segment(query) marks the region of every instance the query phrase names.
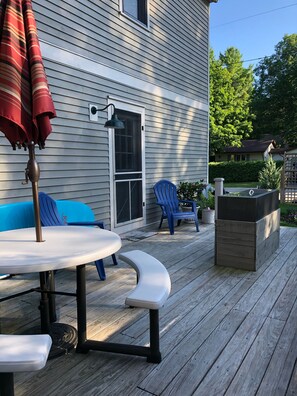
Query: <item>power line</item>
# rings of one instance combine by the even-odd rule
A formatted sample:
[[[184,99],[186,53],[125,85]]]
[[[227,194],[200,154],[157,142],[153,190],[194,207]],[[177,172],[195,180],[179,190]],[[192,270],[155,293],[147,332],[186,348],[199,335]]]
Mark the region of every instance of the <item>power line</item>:
[[[260,60],[265,58],[265,56],[263,57],[256,58],[244,60],[243,59],[242,63],[254,61],[256,60]]]
[[[283,9],[291,7],[297,5],[297,3],[294,3],[289,5],[277,8],[263,12],[255,14],[245,17],[234,20],[224,23],[217,25],[211,27],[211,29],[227,25],[252,18],[262,15],[270,13]]]
[[[235,62],[229,64],[239,64],[249,62],[256,60],[260,60],[265,58],[268,56],[264,56],[262,57],[255,58],[244,60],[242,60]]]

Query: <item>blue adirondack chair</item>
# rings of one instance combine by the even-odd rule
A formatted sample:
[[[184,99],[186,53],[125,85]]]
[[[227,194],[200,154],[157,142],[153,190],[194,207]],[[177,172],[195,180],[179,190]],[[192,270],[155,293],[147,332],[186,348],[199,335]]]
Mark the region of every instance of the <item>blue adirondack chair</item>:
[[[174,233],[174,223],[177,219],[179,225],[182,219],[193,219],[195,222],[197,233],[199,230],[199,225],[198,221],[197,212],[196,202],[187,200],[179,200],[177,196],[177,189],[175,185],[171,182],[167,180],[161,180],[155,184],[153,188],[155,195],[157,199],[157,204],[161,207],[162,213],[159,227],[160,229],[162,225],[163,219],[167,219],[170,232],[172,236]],[[185,203],[191,205],[191,211],[183,212],[180,208],[180,203]]]
[[[67,204],[68,209],[72,206],[74,210],[80,210],[86,212],[81,214],[85,217],[93,218],[93,213],[91,209],[86,205],[80,203],[69,201],[57,201],[57,202],[44,192],[40,192],[39,195],[40,210],[40,214],[41,222],[43,226],[63,226],[67,225],[88,226],[94,226],[99,228],[104,229],[104,221],[82,221],[68,222],[64,221],[58,210],[58,206],[57,203],[63,205],[64,202],[66,207]],[[98,274],[101,280],[105,280],[106,276],[102,258],[99,260],[95,261],[96,269],[97,267]],[[117,261],[115,256],[113,253],[112,258],[114,265],[117,265]]]

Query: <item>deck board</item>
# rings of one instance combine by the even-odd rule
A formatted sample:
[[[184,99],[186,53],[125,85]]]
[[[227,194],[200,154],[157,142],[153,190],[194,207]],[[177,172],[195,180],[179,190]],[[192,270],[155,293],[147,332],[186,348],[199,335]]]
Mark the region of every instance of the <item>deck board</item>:
[[[230,396],[273,395],[281,396],[297,394],[297,228],[281,228],[280,248],[255,272],[225,267],[214,266],[214,226],[201,224],[201,232],[196,233],[192,225],[188,224],[176,228],[176,232],[172,237],[165,229],[145,239],[131,240],[124,235],[122,251],[137,249],[143,250],[159,259],[167,267],[172,283],[172,292],[166,304],[160,311],[160,325],[162,361],[159,365],[147,363],[145,358],[99,352],[77,355],[73,349],[66,355],[49,361],[42,371],[31,373],[19,373],[15,374],[16,396],[34,396],[129,395],[133,396],[164,395],[226,395]],[[105,282],[100,281],[94,265],[87,265],[88,338],[143,345],[148,343],[148,311],[141,309],[124,306],[125,298],[136,282],[135,271],[120,259],[118,267],[113,265],[111,258],[106,258],[105,263],[107,278]],[[5,333],[19,333],[39,324],[38,293],[31,293],[0,304],[0,332]],[[27,274],[0,281],[0,297],[10,294],[12,290],[22,291],[38,285],[38,276]],[[75,298],[57,295],[57,312],[59,321],[76,326],[76,305]],[[75,268],[70,268],[56,273],[56,290],[75,291]]]

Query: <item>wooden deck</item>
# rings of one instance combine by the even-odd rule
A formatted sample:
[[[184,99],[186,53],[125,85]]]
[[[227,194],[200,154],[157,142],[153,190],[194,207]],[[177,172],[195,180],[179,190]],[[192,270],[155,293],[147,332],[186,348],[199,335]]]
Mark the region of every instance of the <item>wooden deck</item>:
[[[32,396],[131,395],[135,396],[162,395],[186,396],[244,395],[296,395],[297,391],[297,228],[281,228],[281,246],[257,272],[253,272],[214,266],[214,225],[201,226],[201,233],[196,233],[192,225],[188,224],[179,228],[173,237],[165,230],[144,239],[123,238],[123,250],[141,249],[155,256],[168,268],[172,281],[172,293],[165,306],[160,312],[162,362],[158,365],[147,363],[145,358],[99,352],[76,354],[74,349],[64,356],[49,361],[43,370],[33,373],[17,373],[15,377],[16,396]],[[105,260],[107,275],[107,281],[100,282],[94,265],[87,266],[88,288],[88,329],[90,338],[129,343],[144,344],[148,342],[148,313],[144,310],[124,307],[125,297],[135,285],[135,272],[122,261],[115,267],[109,258]],[[19,333],[39,323],[37,292],[2,303],[0,309],[2,333]],[[0,281],[1,296],[37,285],[39,278],[35,275],[17,275],[10,279]],[[76,326],[76,303],[73,297],[57,296],[57,303],[59,320]],[[75,287],[75,268],[58,272],[56,276],[57,290],[73,291]]]

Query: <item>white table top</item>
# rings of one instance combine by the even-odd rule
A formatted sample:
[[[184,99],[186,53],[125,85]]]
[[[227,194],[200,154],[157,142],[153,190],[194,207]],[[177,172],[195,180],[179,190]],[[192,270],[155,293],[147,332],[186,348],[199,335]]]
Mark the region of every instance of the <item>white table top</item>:
[[[0,273],[22,273],[39,272],[66,268],[83,264],[87,264],[96,260],[105,258],[119,250],[121,246],[121,239],[117,234],[110,231],[92,227],[68,226],[57,226],[55,227],[43,227],[42,232],[43,242],[36,242],[35,228],[29,228],[0,232]]]

